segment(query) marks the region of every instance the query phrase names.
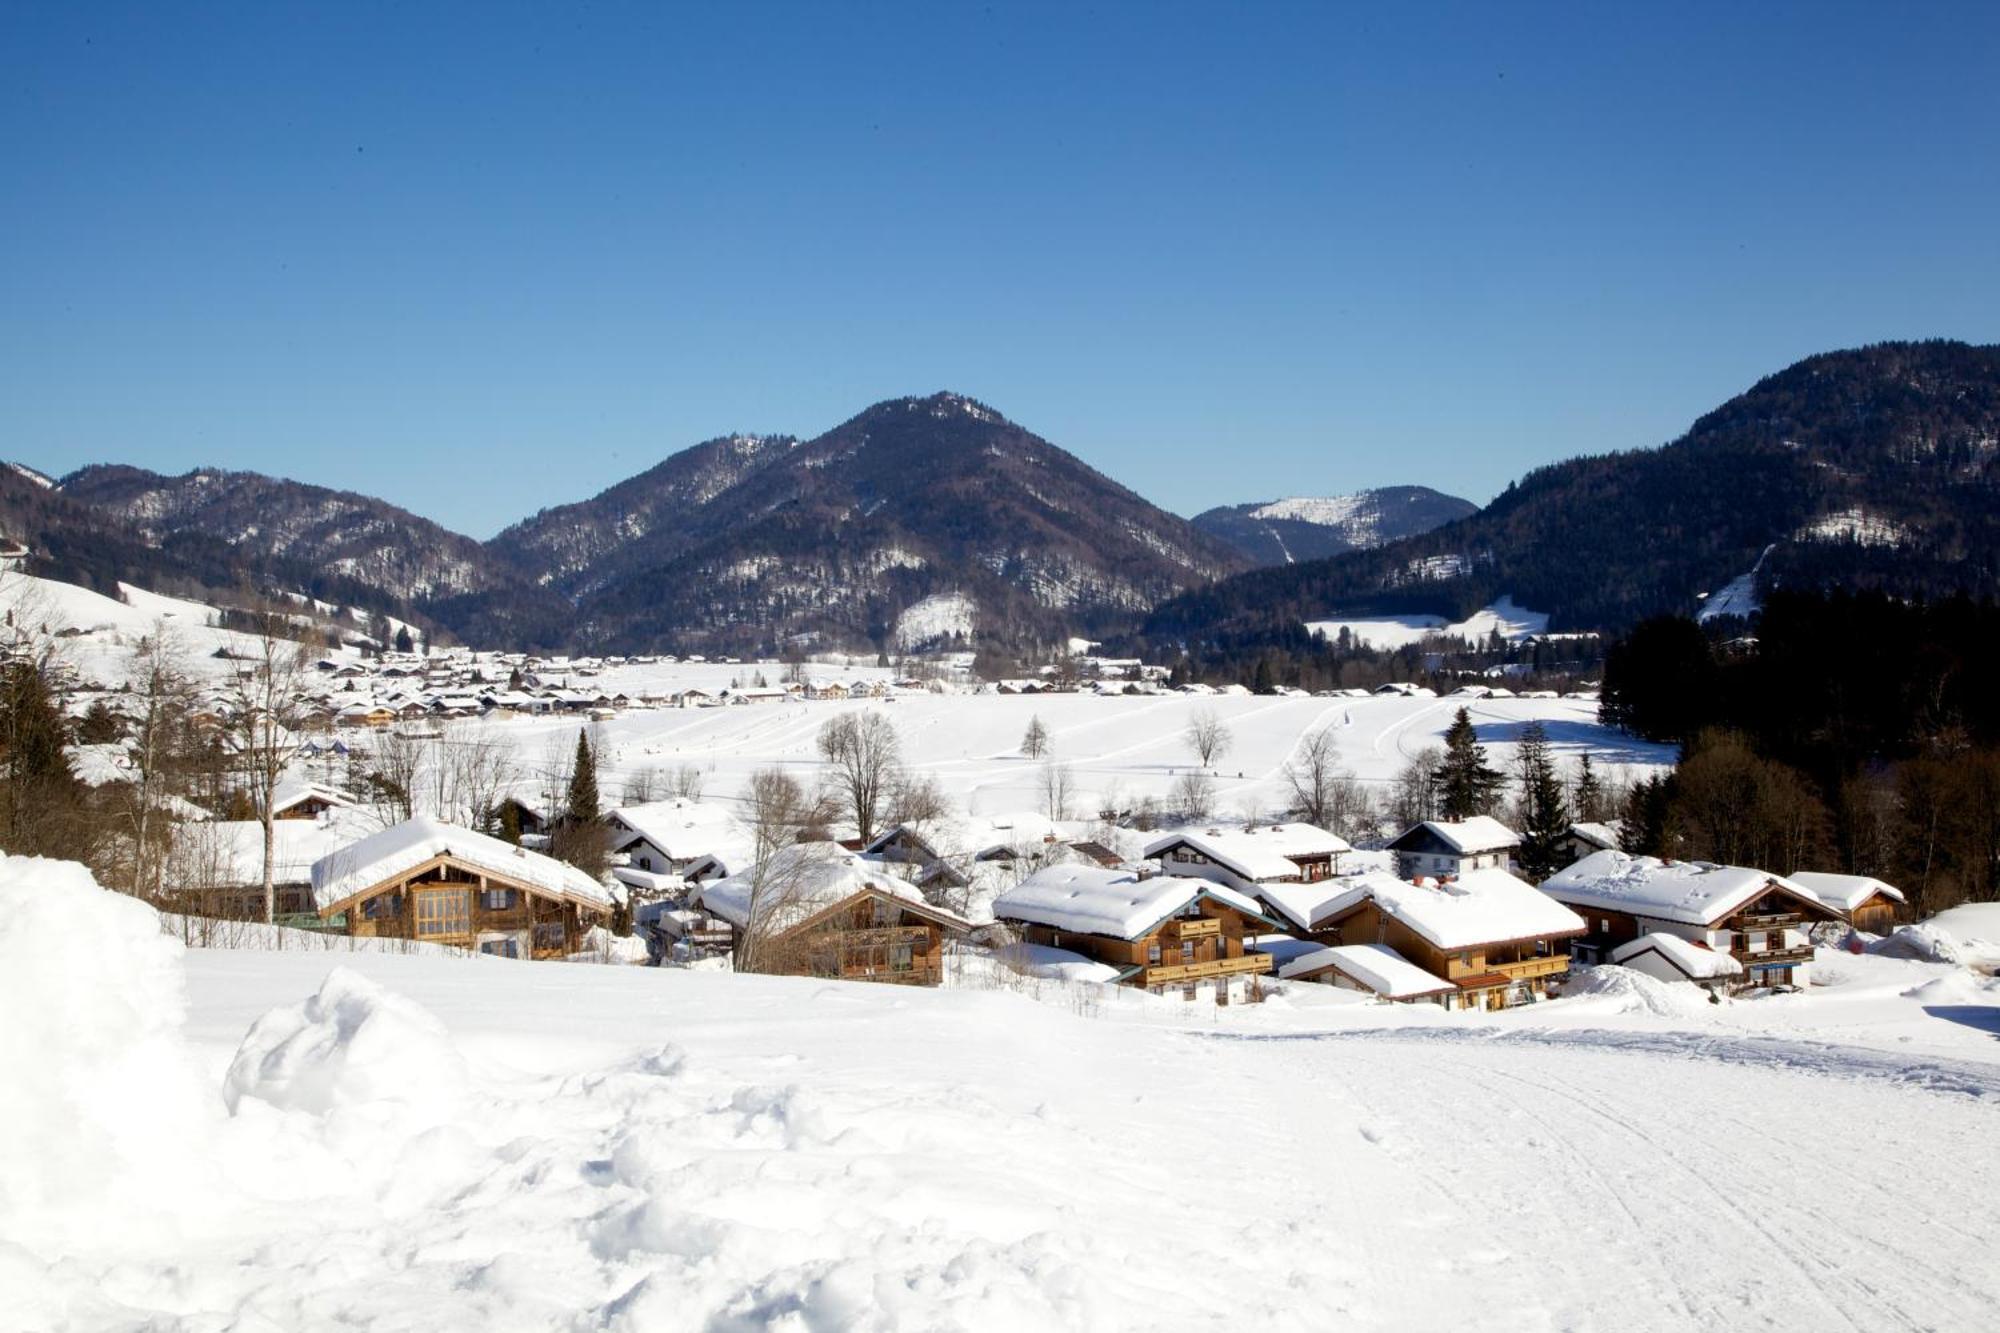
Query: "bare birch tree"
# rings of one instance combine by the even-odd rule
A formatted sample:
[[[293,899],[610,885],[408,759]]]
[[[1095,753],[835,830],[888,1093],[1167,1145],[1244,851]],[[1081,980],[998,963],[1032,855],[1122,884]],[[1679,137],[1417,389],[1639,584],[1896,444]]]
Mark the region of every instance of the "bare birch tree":
[[[829,767],[828,780],[842,813],[851,818],[864,842],[873,837],[888,797],[900,773],[900,740],[893,724],[882,713],[872,709],[843,713],[827,721],[817,735],[818,751]]]
[[[1183,734],[1184,741],[1204,769],[1210,768],[1233,746],[1233,733],[1211,706],[1195,710]]]
[[[276,898],[274,881],[275,793],[297,749],[296,733],[303,710],[302,689],[312,666],[307,645],[288,636],[292,624],[281,612],[266,610],[256,614],[250,659],[239,667],[230,693],[234,711],[231,721],[240,769],[244,776],[263,833],[262,873],[265,920],[275,920]]]
[[[1074,772],[1069,765],[1046,762],[1042,765],[1039,775],[1038,786],[1045,814],[1052,822],[1072,819],[1076,788]]]

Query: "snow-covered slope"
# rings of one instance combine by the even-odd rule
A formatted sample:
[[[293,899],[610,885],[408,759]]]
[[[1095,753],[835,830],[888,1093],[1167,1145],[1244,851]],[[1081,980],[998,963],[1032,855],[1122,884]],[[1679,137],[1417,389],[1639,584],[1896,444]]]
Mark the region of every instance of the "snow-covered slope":
[[[1258,564],[1289,564],[1372,547],[1403,537],[1416,535],[1475,512],[1474,504],[1420,485],[1372,489],[1338,497],[1298,497],[1211,509],[1192,519],[1194,525],[1232,544]]]
[[[1381,650],[1395,650],[1434,636],[1455,637],[1481,643],[1495,633],[1513,642],[1546,632],[1550,616],[1518,606],[1510,598],[1504,597],[1461,621],[1451,622],[1442,616],[1420,615],[1345,618],[1308,622],[1307,631],[1322,634],[1330,641],[1337,639],[1343,628],[1355,639]]]
[[[0,1039],[10,1151],[0,1157],[0,1276],[8,1319],[25,1327],[668,1329],[1568,1328],[1985,1327],[2000,1298],[1989,1238],[2000,1215],[2000,1159],[1989,1149],[2000,1080],[1988,1034],[1892,995],[1835,1008],[1909,1039],[1888,1049],[1783,1035],[1787,1015],[1812,1014],[1821,995],[1654,1014],[1617,989],[1488,1018],[1367,1005],[1321,987],[1230,1010],[961,967],[946,991],[678,971],[412,957],[177,950],[144,928],[145,909],[29,866],[0,862]],[[1865,958],[1915,990],[1947,980],[1940,967]],[[49,957],[49,940],[89,940],[90,950]],[[1970,980],[1960,1009],[1991,1003]]]

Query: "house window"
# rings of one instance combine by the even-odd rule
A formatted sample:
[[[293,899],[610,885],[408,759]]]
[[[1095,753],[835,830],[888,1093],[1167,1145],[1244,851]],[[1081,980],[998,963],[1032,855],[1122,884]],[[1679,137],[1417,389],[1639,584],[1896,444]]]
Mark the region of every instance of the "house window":
[[[1182,940],[1181,945],[1181,957],[1183,962],[1190,962],[1194,959],[1195,949],[1195,942],[1191,940]]]
[[[1197,984],[1191,981],[1184,984],[1182,994],[1183,1001],[1194,1001],[1197,997]]]
[[[362,919],[374,921],[388,919],[400,916],[402,912],[402,898],[400,894],[392,892],[378,895],[366,901],[362,908]]]
[[[484,940],[479,943],[479,952],[493,956],[512,958],[519,958],[519,942],[517,937],[511,935],[503,938]]]
[[[1159,965],[1162,961],[1162,945],[1157,941],[1149,943],[1147,953],[1147,962],[1151,965]]]
[[[565,928],[562,922],[541,922],[533,926],[533,948],[541,951],[560,950],[565,947],[566,939]]]
[[[505,911],[514,909],[517,904],[516,891],[512,889],[488,889],[482,893],[482,908],[488,911]]]
[[[913,950],[911,945],[901,944],[892,947],[889,952],[889,966],[892,971],[910,971],[913,967]]]
[[[470,930],[470,894],[462,888],[437,888],[417,891],[415,895],[416,917],[416,933],[419,937],[463,934]]]
[[[651,855],[642,855],[639,859],[639,864],[641,868],[650,872],[653,868]]]

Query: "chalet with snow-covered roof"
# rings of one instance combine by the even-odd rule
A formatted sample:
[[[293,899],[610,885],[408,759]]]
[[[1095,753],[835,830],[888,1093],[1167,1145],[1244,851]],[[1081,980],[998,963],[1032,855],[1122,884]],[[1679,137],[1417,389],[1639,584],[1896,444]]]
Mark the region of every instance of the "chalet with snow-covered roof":
[[[242,921],[265,920],[263,882],[264,828],[261,820],[213,820],[175,826],[164,891],[168,905],[174,910],[197,916]],[[353,841],[356,833],[311,820],[274,820],[272,831],[272,875],[277,919],[312,918],[316,912],[311,883],[312,864]]]
[[[730,931],[727,947],[736,968],[763,973],[936,987],[943,980],[945,944],[971,930],[967,920],[926,901],[914,887],[894,877],[873,872],[857,858],[832,851],[827,843],[784,847],[759,865],[699,887],[687,905],[709,923],[725,923]]]
[[[994,918],[1014,928],[1027,943],[1067,950],[1118,969],[1117,981],[1158,995],[1177,994],[1188,1000],[1210,997],[1218,1004],[1262,1000],[1262,990],[1256,979],[1271,972],[1272,958],[1250,946],[1249,937],[1281,927],[1250,898],[1211,879],[1189,876],[1142,875],[1093,865],[1069,864],[1042,868],[993,902]]]
[[[1520,835],[1489,816],[1475,816],[1462,821],[1426,821],[1411,828],[1389,843],[1387,848],[1396,854],[1397,873],[1405,879],[1459,875],[1482,869],[1507,869],[1513,850],[1521,844]]]
[[[1563,839],[1566,863],[1572,863],[1598,851],[1621,849],[1620,832],[1617,822],[1577,822],[1570,825]]]
[[[1812,922],[1836,919],[1838,914],[1808,890],[1783,877],[1757,869],[1700,862],[1674,862],[1607,849],[1590,855],[1542,883],[1540,892],[1584,915],[1590,930],[1575,948],[1579,962],[1609,961],[1617,948],[1654,932],[1669,934],[1735,958],[1744,968],[1738,987],[1803,987],[1808,984],[1813,950],[1805,931]]]
[[[1569,973],[1568,942],[1586,933],[1584,919],[1505,870],[1484,867],[1445,879],[1404,880],[1377,871],[1325,885],[1326,898],[1311,909],[1313,939],[1329,946],[1379,944],[1451,989],[1435,991],[1434,999],[1449,1008],[1503,1008],[1548,997]],[[1345,975],[1361,980],[1350,968]]]
[[[512,958],[560,958],[582,947],[587,930],[613,909],[612,891],[573,866],[474,831],[420,817],[369,836],[320,858],[310,869],[314,903],[322,920],[355,936],[426,941]]]
[[[1339,857],[1353,849],[1346,841],[1325,830],[1303,823],[1276,823],[1233,828],[1184,829],[1163,836],[1144,847],[1144,857],[1158,860],[1166,874],[1207,878],[1253,895],[1260,885],[1283,883],[1315,883],[1337,875]]]
[[[282,820],[310,820],[323,818],[333,811],[352,807],[355,803],[341,792],[322,784],[302,781],[288,780],[279,784],[273,796],[272,811],[274,818]]]
[[[717,805],[677,798],[616,808],[605,815],[605,824],[611,831],[611,851],[625,855],[630,867],[655,874],[685,876],[691,867],[707,859],[724,874],[747,865],[753,836],[730,809]]]
[[[1891,933],[1907,912],[1907,900],[1901,890],[1875,877],[1812,871],[1795,871],[1788,879],[1814,896],[1826,907],[1857,930],[1879,935]]]

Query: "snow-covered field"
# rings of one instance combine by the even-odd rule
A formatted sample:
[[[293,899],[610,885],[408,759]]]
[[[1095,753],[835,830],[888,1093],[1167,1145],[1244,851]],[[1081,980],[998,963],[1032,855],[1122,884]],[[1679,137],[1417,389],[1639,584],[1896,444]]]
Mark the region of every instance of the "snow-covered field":
[[[1473,1329],[1987,1328],[2000,1307],[1991,1236],[2000,1216],[2000,993],[1962,968],[1860,956],[1813,994],[1713,1007],[1628,975],[1593,994],[1490,1016],[1377,1006],[1319,989],[1225,1011],[1137,994],[993,987],[976,964],[942,992],[682,971],[365,954],[178,950],[141,908],[37,862],[0,861],[0,1124],[0,1328],[433,1329],[1455,1327]]]
[[[1194,762],[1183,736],[1192,716],[1212,709],[1228,727],[1234,743],[1215,765],[1218,814],[1267,816],[1289,800],[1281,770],[1306,734],[1331,727],[1341,765],[1369,784],[1388,785],[1413,755],[1440,742],[1458,707],[1467,706],[1494,763],[1507,767],[1523,725],[1541,720],[1564,763],[1588,749],[1601,770],[1646,771],[1672,763],[1672,749],[1638,742],[1598,723],[1595,702],[1570,699],[1415,699],[1396,696],[1344,699],[1241,696],[916,695],[871,702],[784,702],[725,708],[635,711],[598,726],[611,776],[600,783],[614,795],[635,772],[691,764],[709,773],[708,792],[727,796],[740,792],[750,772],[766,764],[817,765],[814,737],[827,719],[845,709],[878,708],[895,721],[909,765],[932,776],[961,809],[976,815],[1040,809],[1040,762],[1019,754],[1030,719],[1038,716],[1050,731],[1049,761],[1071,766],[1087,812],[1106,794],[1163,796]],[[575,719],[521,719],[483,724],[511,740],[529,763],[574,743]],[[669,672],[684,680],[690,668],[627,668],[605,672],[597,687],[612,690],[653,683]]]

